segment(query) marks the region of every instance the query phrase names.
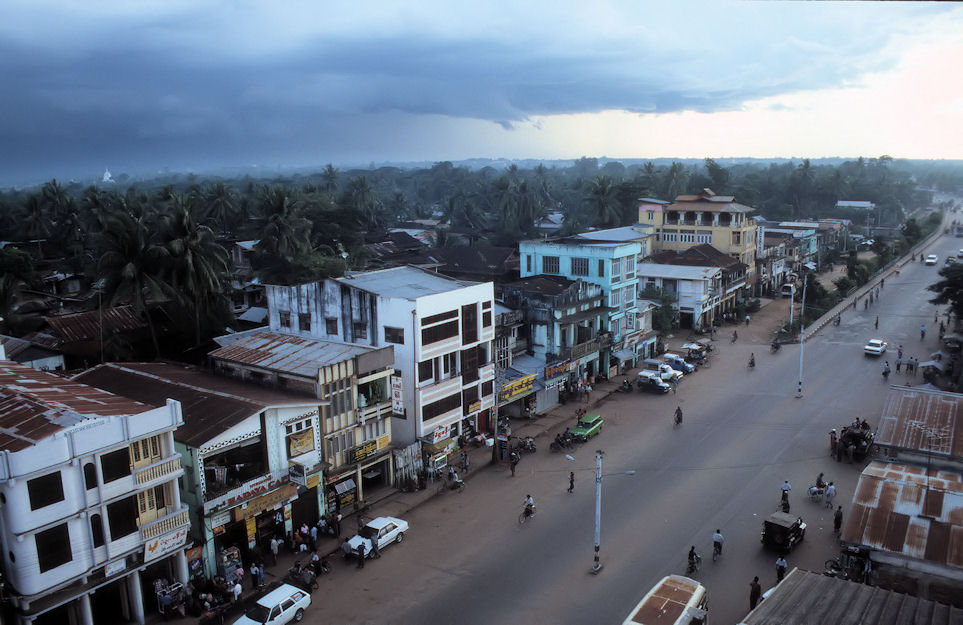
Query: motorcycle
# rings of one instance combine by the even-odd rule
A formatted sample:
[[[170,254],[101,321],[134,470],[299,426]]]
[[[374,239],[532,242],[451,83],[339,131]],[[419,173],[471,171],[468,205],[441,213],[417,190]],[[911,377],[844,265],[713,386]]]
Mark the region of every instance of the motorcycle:
[[[300,560],[296,560],[293,565],[289,570],[285,579],[293,585],[298,587],[310,593],[313,590],[319,588],[319,584],[317,581],[317,575],[312,569],[302,566]],[[331,570],[329,566],[327,570]]]
[[[770,349],[771,353],[775,353],[779,351],[781,347],[781,344],[777,341],[773,341],[770,345]]]
[[[536,452],[536,446],[533,437],[528,436],[520,439],[517,448],[522,451],[530,453]]]
[[[811,501],[819,503],[818,502],[822,501],[825,493],[825,487],[815,485],[811,485],[807,491]]]
[[[616,392],[631,393],[633,390],[632,384],[627,379],[623,379],[622,384],[616,388]]]

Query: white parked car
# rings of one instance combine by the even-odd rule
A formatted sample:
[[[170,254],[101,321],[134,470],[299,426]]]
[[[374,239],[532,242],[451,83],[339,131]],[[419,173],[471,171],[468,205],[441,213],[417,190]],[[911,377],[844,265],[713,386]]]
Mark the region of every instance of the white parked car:
[[[366,558],[372,556],[372,541],[377,539],[379,551],[393,542],[402,542],[404,538],[404,533],[408,531],[409,527],[408,523],[401,519],[393,517],[378,517],[368,522],[359,533],[342,544],[342,551],[345,558],[357,555],[358,546],[364,541]]]
[[[864,354],[871,356],[880,356],[886,351],[887,343],[880,339],[870,339],[864,347]]]
[[[925,265],[936,265],[938,261],[938,258],[935,254],[931,254],[925,257]]]
[[[957,254],[957,255],[959,258],[963,258],[963,249],[960,249]]]
[[[304,616],[304,610],[311,605],[310,595],[302,589],[287,584],[283,584],[276,589],[259,598],[234,625],[282,625],[301,622]]]

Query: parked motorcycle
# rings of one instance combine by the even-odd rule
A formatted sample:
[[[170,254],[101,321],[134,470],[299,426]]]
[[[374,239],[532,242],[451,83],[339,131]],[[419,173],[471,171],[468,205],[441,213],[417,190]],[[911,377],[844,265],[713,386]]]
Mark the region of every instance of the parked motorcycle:
[[[626,377],[622,382],[620,386],[616,388],[616,392],[631,393],[633,390],[632,384],[631,384]]]
[[[293,585],[310,593],[315,589],[319,588],[319,584],[317,581],[317,576],[311,568],[305,567],[301,564],[300,560],[296,560],[293,565],[289,570],[285,580]],[[327,570],[331,570],[329,566]]]
[[[520,438],[518,444],[517,448],[521,451],[532,453],[536,452],[536,447],[534,439],[530,436],[523,437],[525,438]]]

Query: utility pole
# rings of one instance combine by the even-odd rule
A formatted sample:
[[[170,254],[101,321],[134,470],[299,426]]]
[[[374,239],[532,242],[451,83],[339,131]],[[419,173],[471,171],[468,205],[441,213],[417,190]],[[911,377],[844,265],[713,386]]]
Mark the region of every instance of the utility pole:
[[[796,398],[803,398],[803,365],[804,343],[805,338],[804,333],[804,316],[805,300],[808,277],[808,272],[804,276],[803,292],[801,302],[800,323],[800,345],[799,364],[798,385],[796,394]]]
[[[594,551],[594,561],[592,571],[593,574],[597,574],[601,570],[600,557],[600,530],[601,508],[602,464],[603,451],[597,449],[596,454],[596,489],[595,512]]]

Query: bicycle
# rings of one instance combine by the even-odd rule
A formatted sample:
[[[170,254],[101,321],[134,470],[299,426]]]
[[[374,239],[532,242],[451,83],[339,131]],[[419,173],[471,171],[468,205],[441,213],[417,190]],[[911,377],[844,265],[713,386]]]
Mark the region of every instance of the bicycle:
[[[528,520],[534,518],[536,512],[535,507],[530,507],[530,510],[527,506],[519,516],[518,521],[519,524],[522,525]]]
[[[713,552],[712,559],[714,563],[718,558],[721,557],[722,549],[722,544],[717,542],[713,542]]]
[[[694,554],[694,559],[689,560],[688,565],[686,570],[686,574],[691,574],[697,572],[702,561],[702,557],[697,554]]]
[[[683,419],[681,408],[677,408],[674,417],[674,428],[677,428],[681,426]]]

